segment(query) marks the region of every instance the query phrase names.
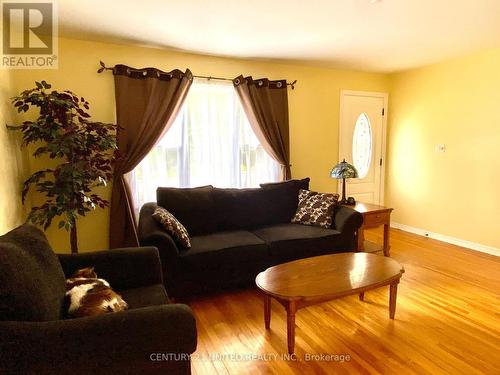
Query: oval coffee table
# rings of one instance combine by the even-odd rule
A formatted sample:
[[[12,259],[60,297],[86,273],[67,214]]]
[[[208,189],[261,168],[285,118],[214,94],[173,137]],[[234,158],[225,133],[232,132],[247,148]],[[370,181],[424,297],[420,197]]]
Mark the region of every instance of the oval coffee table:
[[[359,299],[363,300],[365,291],[388,285],[390,286],[389,313],[390,318],[394,319],[396,304],[397,286],[404,271],[403,267],[393,259],[387,257],[366,253],[342,253],[313,257],[290,262],[271,267],[258,274],[256,278],[256,285],[264,294],[264,317],[266,330],[270,328],[271,306],[272,297],[284,306],[287,312],[287,331],[288,351],[291,355],[294,351],[295,337],[295,314],[298,309],[348,295],[359,294]]]

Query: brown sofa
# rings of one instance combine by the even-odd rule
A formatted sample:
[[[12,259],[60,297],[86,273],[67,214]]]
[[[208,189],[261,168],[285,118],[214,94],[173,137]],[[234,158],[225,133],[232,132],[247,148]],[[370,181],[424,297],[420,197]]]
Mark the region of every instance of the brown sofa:
[[[178,297],[236,287],[253,285],[256,274],[273,265],[306,257],[354,250],[356,232],[362,223],[362,215],[348,207],[336,206],[331,229],[290,223],[298,204],[298,190],[309,188],[309,179],[263,185],[255,189],[221,189],[210,186],[195,188],[157,188],[157,203],[147,203],[141,209],[139,223],[139,238],[142,246],[154,246],[159,249],[166,289],[171,296]],[[175,215],[190,233],[192,246],[189,250],[180,248],[172,238],[151,216],[158,204]]]
[[[72,255],[58,255],[54,254],[43,233],[35,227],[25,224],[0,237],[0,374],[186,374],[190,374],[190,361],[189,354],[195,352],[197,339],[195,319],[189,307],[181,304],[169,304],[168,296],[163,286],[161,267],[157,249],[151,247],[118,249]],[[76,319],[64,319],[65,278],[76,270],[93,265],[98,276],[107,280],[128,302],[130,309],[126,311]],[[157,360],[167,353],[177,354],[176,360]]]

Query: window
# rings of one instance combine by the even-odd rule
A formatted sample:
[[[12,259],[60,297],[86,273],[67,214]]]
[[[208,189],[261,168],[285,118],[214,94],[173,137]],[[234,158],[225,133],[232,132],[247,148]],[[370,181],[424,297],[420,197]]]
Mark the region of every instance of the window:
[[[233,86],[231,82],[195,81],[191,87],[183,107],[173,125],[154,148],[128,176],[137,211],[145,202],[156,201],[156,190],[158,186],[192,187],[210,184],[219,187],[258,187],[261,182],[278,181],[280,174],[280,165],[266,153],[254,134],[241,106]]]
[[[370,122],[366,114],[362,113],[358,118],[355,125],[353,136],[352,155],[353,153],[353,163],[357,170],[360,178],[365,178],[371,165],[372,151],[372,134]]]

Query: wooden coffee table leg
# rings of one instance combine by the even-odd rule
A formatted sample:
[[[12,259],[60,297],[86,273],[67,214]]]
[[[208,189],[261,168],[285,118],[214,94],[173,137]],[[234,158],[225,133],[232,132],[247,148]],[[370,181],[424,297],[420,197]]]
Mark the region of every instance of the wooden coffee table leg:
[[[389,305],[390,319],[394,319],[396,307],[397,293],[398,282],[390,285],[390,294]]]
[[[357,252],[362,252],[364,249],[364,227],[363,225],[358,229],[357,234]]]
[[[264,295],[264,315],[265,327],[266,329],[270,329],[271,309],[271,297],[268,295]]]
[[[390,246],[389,242],[390,240],[390,225],[388,224],[384,224],[384,231],[383,244],[383,248],[384,256],[389,257],[390,255]]]
[[[359,300],[364,301],[364,292],[360,292],[362,293],[359,293]]]
[[[295,338],[295,321],[296,305],[295,301],[289,301],[286,308],[287,312],[287,333],[288,351],[289,355],[294,353]]]

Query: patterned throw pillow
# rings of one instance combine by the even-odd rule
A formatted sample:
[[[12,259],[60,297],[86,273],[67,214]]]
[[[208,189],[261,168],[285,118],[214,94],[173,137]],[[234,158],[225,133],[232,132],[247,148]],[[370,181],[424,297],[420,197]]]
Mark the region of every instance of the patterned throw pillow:
[[[320,193],[301,189],[299,192],[299,202],[297,210],[291,222],[300,224],[318,226],[326,228],[330,228],[332,224],[334,208],[338,201],[339,195],[337,194]]]
[[[174,239],[178,244],[184,248],[191,248],[190,238],[188,233],[185,227],[168,211],[162,207],[157,207],[152,215],[154,219],[160,223],[165,229]]]

